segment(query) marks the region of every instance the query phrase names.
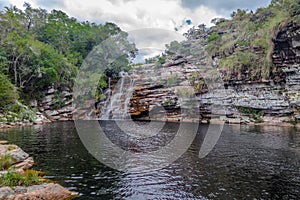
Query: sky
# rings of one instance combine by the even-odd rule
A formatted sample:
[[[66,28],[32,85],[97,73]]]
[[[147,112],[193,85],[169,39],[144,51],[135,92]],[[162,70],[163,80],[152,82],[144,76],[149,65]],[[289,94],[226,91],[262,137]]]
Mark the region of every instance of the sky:
[[[40,7],[48,10],[57,9],[64,11],[70,16],[77,18],[80,21],[89,21],[99,23],[111,22],[115,23],[123,30],[129,33],[139,49],[144,50],[143,57],[150,57],[161,52],[164,48],[165,44],[175,40],[183,40],[182,34],[192,27],[203,23],[208,26],[212,26],[211,19],[219,17],[229,18],[231,13],[238,8],[255,11],[257,7],[267,6],[271,0],[253,0],[249,1],[243,0],[25,0],[29,3],[34,7]],[[19,8],[23,8],[24,0],[0,0],[0,7],[12,5],[16,5]]]

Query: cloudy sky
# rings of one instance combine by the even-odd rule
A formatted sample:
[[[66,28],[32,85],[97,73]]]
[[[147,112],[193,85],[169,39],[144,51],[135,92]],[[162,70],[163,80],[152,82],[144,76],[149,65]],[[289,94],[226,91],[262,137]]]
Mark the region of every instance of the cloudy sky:
[[[223,17],[228,18],[232,12],[238,8],[253,10],[259,7],[268,5],[271,0],[253,0],[249,1],[243,0],[25,0],[29,3],[34,7],[46,8],[47,10],[58,9],[62,10],[72,17],[75,17],[81,21],[89,21],[99,23],[103,23],[107,21],[114,22],[124,30],[131,33],[132,36],[137,43],[138,48],[143,49],[155,49],[156,52],[164,47],[165,44],[175,40],[180,40],[182,34],[192,27],[204,23],[209,26],[211,19],[218,17]],[[16,5],[17,7],[22,8],[24,0],[0,0],[0,6]],[[142,41],[141,37],[148,38]]]

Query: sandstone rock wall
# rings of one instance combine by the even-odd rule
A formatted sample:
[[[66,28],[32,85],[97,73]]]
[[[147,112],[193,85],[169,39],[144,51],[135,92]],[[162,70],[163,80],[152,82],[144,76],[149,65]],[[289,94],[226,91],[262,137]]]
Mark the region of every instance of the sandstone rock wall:
[[[56,90],[53,88],[49,88],[44,98],[39,102],[37,106],[39,111],[39,113],[41,113],[48,119],[52,121],[64,121],[71,120],[72,118],[72,112],[74,109],[72,105],[73,100],[72,97],[72,93],[68,90],[67,89],[61,92]]]
[[[291,116],[287,119],[292,119],[298,116],[298,111],[300,104],[300,26],[292,23],[291,22],[288,26],[279,31],[274,41],[273,66],[277,72],[269,80],[255,81],[238,81],[234,79],[228,83],[224,84],[224,88],[211,88],[202,93],[195,92],[200,105],[199,114],[200,118],[209,115],[217,114],[231,116],[238,116],[241,112],[240,108],[244,108],[255,111],[261,111],[264,116],[271,116],[282,117]],[[180,105],[178,90],[181,86],[186,87],[191,86],[190,77],[196,72],[200,72],[206,78],[211,76],[200,70],[200,65],[213,66],[215,60],[210,63],[202,57],[198,57],[191,55],[189,59],[180,55],[176,55],[168,59],[167,62],[160,67],[153,65],[143,65],[141,69],[134,72],[138,80],[131,101],[131,113],[136,118],[147,119],[148,113],[158,105],[162,105],[165,109],[167,118],[180,119],[181,115],[180,109],[182,105]],[[176,79],[173,85],[169,83],[171,78]],[[215,68],[215,72],[222,74],[223,72]],[[161,116],[157,114],[157,119]]]

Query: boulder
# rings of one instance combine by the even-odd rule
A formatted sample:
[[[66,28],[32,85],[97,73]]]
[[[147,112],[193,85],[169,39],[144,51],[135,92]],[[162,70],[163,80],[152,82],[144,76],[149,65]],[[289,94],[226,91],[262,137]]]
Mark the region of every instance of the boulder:
[[[14,194],[14,191],[9,187],[3,187],[1,188],[0,189],[0,200],[4,200],[8,198],[10,196]]]
[[[16,187],[14,192],[12,189],[6,187],[3,189],[5,193],[2,193],[6,195],[2,197],[1,200],[24,200],[22,199],[31,200],[39,200],[43,199],[48,200],[59,200],[70,199],[78,195],[67,190],[63,187],[57,184],[51,183],[47,183],[49,184],[36,185],[25,188],[26,187]]]
[[[39,114],[38,116],[37,114],[37,118],[34,120],[34,124],[40,124],[44,122],[47,118],[41,114]]]
[[[45,113],[48,117],[55,116],[59,115],[60,113],[56,110],[49,110],[45,111]]]
[[[51,105],[52,103],[52,101],[54,97],[54,95],[47,95],[47,97],[46,95],[42,101],[43,104],[46,104]]]
[[[5,140],[0,140],[0,144],[7,144],[9,142]]]
[[[29,169],[33,166],[34,162],[32,157],[29,157],[27,158],[21,162],[14,165],[17,169],[24,170],[25,170]]]
[[[3,145],[7,147],[7,153],[12,156],[15,162],[15,163],[19,163],[22,162],[28,158],[29,158],[29,155],[20,148],[18,146],[14,145]],[[11,149],[13,150],[10,150]]]

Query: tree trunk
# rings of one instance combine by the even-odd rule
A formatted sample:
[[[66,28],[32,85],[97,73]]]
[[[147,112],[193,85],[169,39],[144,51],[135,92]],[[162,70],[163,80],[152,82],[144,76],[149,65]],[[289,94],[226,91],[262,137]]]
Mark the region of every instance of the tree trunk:
[[[16,86],[17,84],[17,60],[15,60],[14,63],[14,80]]]
[[[18,76],[17,71],[17,64],[19,59],[23,54],[24,53],[20,53],[16,58],[13,63],[14,73],[14,80],[16,87],[18,82],[17,79],[18,79],[17,74]]]

